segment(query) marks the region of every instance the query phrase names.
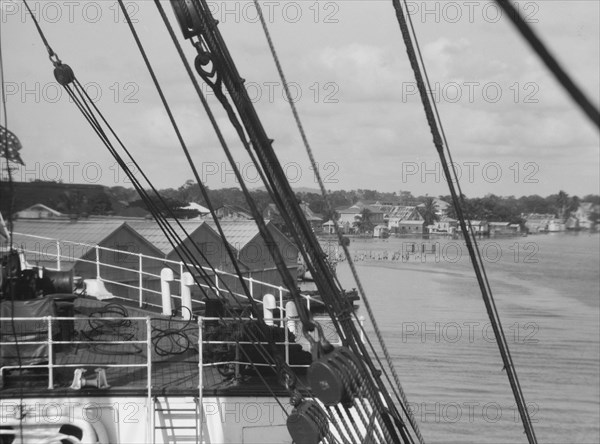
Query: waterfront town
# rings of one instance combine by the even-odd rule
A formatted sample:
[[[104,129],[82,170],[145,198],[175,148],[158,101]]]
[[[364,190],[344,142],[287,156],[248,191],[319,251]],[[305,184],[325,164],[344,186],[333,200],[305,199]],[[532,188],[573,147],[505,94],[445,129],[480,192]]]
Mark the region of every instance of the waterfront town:
[[[414,197],[410,192],[382,193],[373,190],[339,191],[330,192],[328,199],[332,209],[327,207],[321,195],[311,190],[303,190],[296,193],[299,204],[313,231],[319,235],[334,235],[336,223],[344,235],[370,237],[441,235],[455,235],[459,233],[457,219],[449,196],[430,197],[424,196]],[[463,209],[473,231],[481,237],[546,233],[585,230],[595,230],[600,217],[600,196],[588,195],[581,198],[561,191],[545,198],[538,196],[509,197],[505,198],[492,195],[472,199],[464,198]],[[53,221],[57,224],[101,217],[115,221],[120,220],[148,219],[151,214],[133,189],[86,184],[70,184],[51,182],[14,182],[15,193],[19,196],[16,206],[10,208],[8,200],[2,203],[2,215],[6,219],[9,214],[17,221],[40,219]],[[211,216],[194,184],[189,181],[179,188],[159,191],[175,216],[187,222],[209,220]],[[236,222],[252,220],[250,212],[245,206],[243,195],[238,188],[210,190],[217,216],[220,220]],[[266,220],[284,234],[287,230],[276,208],[265,191],[255,189],[253,193]]]
[[[275,287],[283,285],[273,259],[238,189],[210,190],[215,212],[228,245],[233,248],[238,263],[233,265],[208,208],[204,205],[191,181],[176,190],[160,190],[170,214],[181,219],[177,231],[179,243],[173,244],[132,188],[34,181],[12,183],[16,199],[14,204],[7,200],[2,201],[2,225],[0,232],[2,248],[6,252],[8,245],[8,222],[12,225],[12,245],[22,250],[27,264],[53,269],[72,270],[76,276],[102,276],[94,283],[100,286],[100,293],[118,292],[134,299],[140,287],[158,292],[161,282],[156,278],[145,278],[142,286],[137,275],[128,271],[135,269],[156,277],[167,262],[174,264],[176,276],[180,271],[178,257],[193,241],[202,251],[201,265],[213,267],[223,273],[232,273],[237,265],[248,277]],[[405,238],[409,240],[447,238],[458,239],[461,234],[449,197],[412,196],[411,192],[384,193],[368,190],[330,192],[329,200],[334,209],[329,211],[320,195],[304,190],[296,192],[299,204],[313,231],[325,242],[335,238],[335,224],[346,238]],[[470,228],[480,238],[505,237],[584,230],[595,231],[600,213],[600,196],[570,197],[562,191],[546,198],[538,196],[501,198],[493,196],[465,200],[464,205]],[[254,197],[260,204],[265,220],[291,272],[301,276],[303,265],[288,230],[266,191],[253,190]],[[237,291],[236,279],[225,275],[220,278]],[[255,291],[262,292],[267,290],[257,283]]]

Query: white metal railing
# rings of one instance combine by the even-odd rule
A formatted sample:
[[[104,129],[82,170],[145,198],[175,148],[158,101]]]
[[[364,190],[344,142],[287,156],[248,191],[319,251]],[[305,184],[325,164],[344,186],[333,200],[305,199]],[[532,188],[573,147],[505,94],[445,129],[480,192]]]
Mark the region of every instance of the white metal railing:
[[[4,377],[4,371],[16,369],[35,368],[46,368],[48,372],[48,390],[54,389],[54,370],[60,368],[98,367],[103,368],[136,368],[145,367],[147,375],[146,390],[147,437],[151,437],[154,443],[155,429],[155,408],[152,390],[152,363],[153,349],[152,320],[165,321],[161,318],[139,317],[63,317],[45,316],[43,317],[0,317],[0,323],[22,321],[41,321],[45,323],[47,332],[45,340],[32,341],[28,340],[20,340],[10,334],[4,334],[4,336],[12,337],[13,341],[6,341],[0,335],[0,348],[16,344],[20,346],[31,345],[41,345],[46,347],[47,353],[47,363],[11,365],[1,366],[0,371],[0,378]],[[204,368],[225,365],[233,366],[236,378],[240,375],[240,366],[245,365],[256,367],[274,366],[274,364],[266,362],[252,362],[240,358],[240,346],[247,345],[259,346],[271,344],[265,341],[245,340],[215,340],[205,339],[204,328],[207,321],[230,322],[235,325],[244,321],[255,321],[251,318],[212,318],[199,316],[197,320],[198,326],[198,338],[197,342],[198,352],[198,398],[200,406],[202,405],[204,382]],[[54,339],[53,322],[58,321],[93,321],[145,321],[145,339],[140,339],[137,334],[126,340],[79,340],[63,341]],[[65,344],[71,345],[88,344],[96,345],[105,344],[146,344],[146,362],[137,364],[119,364],[99,363],[91,357],[89,362],[79,354],[80,361],[73,364],[65,364],[57,362],[55,358],[55,346]],[[268,320],[274,322],[278,321],[284,332],[284,340],[275,342],[276,345],[283,345],[285,352],[285,363],[292,368],[309,367],[309,364],[296,364],[291,361],[290,346],[300,343],[290,341],[290,332],[299,334],[300,322],[297,318],[283,317]],[[235,359],[219,362],[205,362],[203,357],[205,348],[219,345],[229,345],[235,348]],[[327,337],[333,344],[341,345],[341,338]],[[326,316],[313,318],[316,322],[331,321]],[[364,318],[360,317],[359,322],[363,331]]]
[[[260,363],[256,362],[251,362],[241,359],[240,346],[246,345],[263,346],[270,345],[272,342],[255,340],[213,340],[205,339],[204,328],[204,323],[208,321],[229,322],[234,324],[254,320],[250,318],[198,317],[199,333],[199,338],[198,342],[200,354],[206,346],[215,345],[229,345],[235,348],[235,359],[231,360],[215,362],[201,362],[202,367],[212,367],[222,365],[233,365],[235,368],[235,375],[239,376],[239,365],[250,365],[256,367],[270,367],[275,364],[264,362]],[[306,368],[311,366],[308,364],[295,364],[290,361],[290,346],[302,343],[297,341],[290,342],[290,332],[295,334],[297,338],[302,337],[301,330],[301,323],[299,319],[295,317],[284,317],[280,318],[273,318],[272,321],[277,322],[284,331],[284,341],[274,341],[274,345],[280,345],[284,347],[285,357],[285,363],[292,368]],[[334,345],[341,346],[343,341],[332,328],[326,338]],[[331,323],[331,319],[325,316],[315,316],[314,320],[327,328],[327,323]],[[361,332],[361,339],[364,343],[364,319],[361,315],[358,319]],[[200,389],[202,389],[202,380],[200,380]],[[313,336],[313,339],[318,339]]]
[[[47,269],[60,271],[64,262],[78,262],[92,264],[96,267],[96,280],[127,289],[137,290],[139,307],[148,306],[160,307],[161,305],[151,301],[152,296],[156,297],[162,295],[160,291],[144,287],[144,278],[160,280],[160,274],[153,273],[144,268],[144,262],[152,261],[174,269],[178,269],[178,276],[173,281],[179,284],[180,294],[171,294],[172,298],[180,299],[183,292],[184,282],[182,278],[185,268],[196,269],[195,265],[183,262],[143,254],[78,242],[74,242],[17,232],[13,233],[17,235],[45,241],[54,248],[55,252],[15,247],[18,250],[31,255],[38,255],[38,259],[32,262],[54,262],[57,267],[46,267]],[[239,279],[236,274],[217,269],[213,271],[212,267],[202,266],[203,270],[214,279],[214,283],[198,283],[199,287],[206,291],[214,292],[218,295],[230,295],[237,298],[248,299],[247,295],[228,290],[222,282],[224,277]],[[247,284],[251,297],[254,297],[255,290],[257,285],[267,289],[276,295],[281,313],[285,313],[284,298],[288,296],[290,292],[284,287],[275,285],[254,279],[251,275],[242,277]],[[101,274],[102,267],[131,273],[135,276],[130,281],[136,281],[136,286],[130,283],[112,280]],[[121,266],[101,260],[102,252],[131,257],[136,264],[135,268]],[[302,295],[310,311],[311,304],[323,305],[323,302],[308,295]],[[83,248],[81,254],[64,254],[65,251],[75,251],[75,248]],[[94,252],[92,260],[84,258],[90,251]],[[113,295],[117,298],[125,300],[131,300],[118,295]],[[192,302],[203,304],[203,301],[195,300]],[[257,303],[263,303],[259,299]]]
[[[47,336],[45,340],[32,341],[15,339],[12,341],[4,341],[0,342],[0,346],[16,345],[20,346],[29,345],[39,345],[46,346],[47,350],[47,363],[3,366],[0,369],[0,376],[2,376],[5,370],[29,368],[48,368],[48,389],[54,389],[54,369],[59,368],[75,368],[83,366],[97,366],[109,368],[123,368],[146,367],[148,376],[147,383],[148,390],[151,386],[151,375],[152,371],[151,358],[151,354],[148,354],[146,363],[138,364],[100,364],[92,362],[80,362],[76,364],[58,364],[54,362],[55,352],[54,348],[56,345],[91,344],[95,345],[104,344],[145,344],[149,352],[151,352],[151,317],[145,317],[65,317],[46,316],[42,317],[18,317],[14,318],[6,317],[1,317],[0,322],[43,321],[47,326]],[[90,340],[85,341],[81,340],[58,341],[54,339],[53,321],[84,321],[88,320],[101,321],[122,321],[126,319],[129,321],[145,321],[146,325],[146,340],[108,340],[104,341]],[[13,334],[5,333],[4,336],[13,336]]]
[[[0,346],[21,345],[41,345],[47,348],[47,363],[16,365],[5,365],[0,368],[0,377],[7,370],[30,368],[48,368],[48,389],[54,389],[54,370],[58,368],[75,368],[85,366],[97,366],[105,368],[132,368],[145,367],[147,371],[147,390],[152,388],[152,352],[153,348],[152,325],[153,320],[163,320],[149,317],[66,317],[45,316],[41,317],[1,317],[0,322],[43,322],[46,326],[46,338],[38,340],[21,340],[16,338],[13,333],[4,333],[4,336],[12,337],[12,341],[1,340]],[[198,336],[199,368],[229,364],[235,365],[237,370],[240,365],[269,366],[274,365],[267,363],[256,363],[240,359],[239,346],[244,345],[270,345],[269,341],[261,341],[250,338],[241,341],[232,339],[214,340],[206,339],[204,334],[205,322],[210,321],[225,322],[241,326],[242,322],[253,321],[257,320],[249,317],[207,317],[199,316],[197,321],[198,325]],[[122,340],[75,340],[63,341],[54,339],[55,328],[54,321],[93,321],[100,322],[125,320],[130,321],[145,321],[145,339],[140,339],[135,334],[134,339]],[[138,344],[146,346],[146,363],[134,364],[113,364],[82,361],[74,364],[63,364],[55,362],[55,346],[64,345],[81,345],[79,344],[95,345]],[[290,360],[290,346],[301,343],[297,341],[290,341],[290,332],[301,338],[301,321],[295,317],[291,318],[283,317],[271,319],[280,325],[284,332],[284,341],[275,341],[275,345],[283,345],[285,352],[285,362],[291,367],[309,367],[305,364],[293,364]],[[203,362],[203,350],[210,345],[229,345],[234,346],[236,359],[219,362]],[[342,341],[334,330],[329,331],[334,334],[326,335],[328,340],[335,345],[341,345]],[[331,320],[325,316],[317,316],[313,319],[327,328],[326,323]],[[362,329],[365,319],[361,317],[359,321]],[[202,374],[200,370],[200,389],[202,386]]]

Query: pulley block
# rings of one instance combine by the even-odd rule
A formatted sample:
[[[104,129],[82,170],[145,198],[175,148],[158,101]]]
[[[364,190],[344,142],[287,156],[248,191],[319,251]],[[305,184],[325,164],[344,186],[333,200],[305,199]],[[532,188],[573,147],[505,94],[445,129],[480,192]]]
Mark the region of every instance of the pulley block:
[[[347,347],[340,347],[335,349],[331,352],[322,356],[317,360],[312,363],[308,371],[308,382],[314,395],[327,406],[331,406],[341,403],[345,405],[351,404],[353,398],[360,387],[361,387],[363,378],[360,373],[360,366],[356,357]]]
[[[186,39],[199,35],[202,31],[201,23],[192,0],[171,0],[171,2],[174,12],[183,34]]]
[[[65,86],[71,83],[75,80],[75,76],[73,71],[71,67],[66,64],[58,63],[54,70],[54,74],[55,78],[60,85]]]
[[[304,400],[294,409],[287,419],[287,428],[295,444],[316,444],[323,440],[328,432],[328,422],[326,414],[316,401],[308,400]]]

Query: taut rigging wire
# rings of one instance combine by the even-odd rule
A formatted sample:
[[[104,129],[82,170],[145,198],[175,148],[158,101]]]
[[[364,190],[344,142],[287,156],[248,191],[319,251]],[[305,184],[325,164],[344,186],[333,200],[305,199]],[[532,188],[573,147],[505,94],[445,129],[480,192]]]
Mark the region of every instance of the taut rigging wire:
[[[579,107],[596,126],[600,128],[600,111],[590,101],[587,97],[575,83],[550,52],[532,29],[523,18],[519,12],[509,0],[495,0],[498,5],[506,14],[523,37],[538,55],[557,80],[564,88]]]
[[[442,121],[438,109],[437,104],[433,101],[433,109],[435,113],[435,118],[439,127],[442,138],[449,162],[448,163],[453,175],[460,201],[464,206],[464,196],[453,159]],[[492,294],[491,286],[488,279],[486,270],[483,265],[483,261],[476,236],[469,217],[466,221],[468,229],[468,236],[475,247],[475,251],[480,264],[484,282],[489,293]],[[431,85],[429,79],[425,66],[419,44],[413,24],[412,17],[408,13],[408,22],[410,26],[411,32],[414,38],[416,50],[418,55],[420,64],[423,68],[423,75],[427,85],[428,90],[432,91]],[[501,338],[497,339],[503,341],[508,346],[500,321],[500,316],[497,309],[494,298],[492,296],[491,301],[492,310],[497,318],[500,325]],[[515,383],[518,392],[522,393],[522,391],[519,380],[516,378]],[[514,365],[510,353],[508,359],[512,368]],[[525,406],[526,404],[524,397],[522,401]],[[403,1],[407,9],[406,0]]]
[[[176,47],[181,59],[213,127],[221,145],[229,161],[249,205],[258,227],[261,234],[267,237],[266,243],[273,256],[283,278],[286,279],[286,286],[290,292],[295,301],[303,322],[310,323],[308,313],[305,312],[305,308],[288,271],[280,251],[275,246],[274,240],[265,225],[262,216],[255,203],[252,199],[224,137],[194,75],[167,19],[163,9],[158,0],[155,0],[155,4]],[[198,182],[201,183],[199,176],[196,173]],[[187,158],[190,163],[192,158]],[[218,221],[215,214],[214,220]]]
[[[219,61],[215,63],[219,63],[223,62],[221,66],[226,66],[234,70],[233,64],[228,61],[230,60],[226,60],[218,59],[220,60]],[[240,137],[240,138],[246,147],[247,145],[245,139],[243,136],[243,133],[238,126],[236,128]],[[234,95],[239,92],[243,92],[243,89],[239,89],[233,88],[233,94],[231,88],[230,91],[231,94]],[[222,41],[221,41],[219,36],[217,36],[216,39],[217,43],[213,39],[212,42],[217,44],[218,45],[220,45]],[[199,87],[196,87],[200,97],[206,109],[206,105],[204,100],[202,100],[203,97],[199,91]],[[228,113],[230,117],[234,116],[235,117],[233,112],[229,108]],[[180,54],[185,64],[185,58],[182,53],[180,49],[178,47],[178,51],[180,51]],[[373,396],[372,398],[375,403],[378,403],[378,397]],[[191,78],[194,82],[194,78],[191,74],[191,69],[187,68]],[[220,85],[221,79],[217,79],[214,83]],[[207,24],[207,26],[212,28],[215,24]],[[170,31],[175,43],[178,46],[171,31]],[[252,201],[249,201],[249,205],[252,207],[253,203]],[[158,9],[160,10],[160,5],[156,1]],[[257,218],[255,219],[260,220],[260,213],[259,213]],[[195,8],[196,8],[200,7],[195,3],[194,4]],[[227,110],[228,108],[224,102],[223,104]],[[272,197],[274,197],[277,202],[277,195],[276,195]],[[167,28],[169,28],[168,22],[166,22]],[[278,163],[277,162],[275,158],[274,164]],[[163,20],[165,19],[164,14],[160,14],[163,15]],[[234,167],[235,163],[231,162],[232,163],[233,163],[232,167]],[[240,182],[242,184],[244,183],[241,179]],[[214,129],[218,131],[218,127]],[[200,42],[196,43],[199,44],[203,44]],[[237,73],[233,75],[236,77]],[[261,235],[263,235],[264,237],[264,235],[261,231]],[[227,148],[224,148],[226,151],[227,152]],[[210,17],[209,19],[205,19],[210,21]],[[206,21],[202,22],[206,24]],[[266,244],[269,244],[268,240]],[[386,439],[389,441],[389,438]],[[244,108],[242,105],[242,109]],[[392,409],[395,407],[391,407]],[[214,123],[213,126],[215,126]],[[210,112],[209,115],[210,117]],[[242,116],[243,118],[243,113]],[[293,196],[292,199],[293,201]]]
[[[424,440],[412,413],[408,407],[408,400],[403,389],[379,327],[351,256],[348,246],[343,240],[343,236],[337,220],[332,218],[336,234],[346,257],[358,289],[372,324],[385,358],[392,374],[395,384],[392,384],[387,373],[382,367],[393,390],[398,390],[399,402],[420,443],[424,444]],[[294,101],[292,98],[284,72],[260,5],[259,0],[253,0],[266,38],[289,104],[306,151],[313,169],[323,198],[329,213],[333,215],[333,208],[330,201],[313,153]],[[372,351],[375,357],[379,358],[369,340]]]
[[[271,146],[271,142],[266,135],[243,86],[243,81],[237,72],[205,1],[192,1],[198,20],[193,26],[203,31],[204,47],[210,49],[212,54],[203,52],[203,56],[211,60],[216,68],[210,75],[211,79],[207,82],[220,88],[223,83],[228,89],[252,142],[253,147],[257,154],[271,184],[271,189],[278,191],[273,196],[286,223],[292,232],[306,259],[308,254],[307,263],[316,279],[319,290],[327,304],[328,311],[340,314],[339,318],[331,317],[334,323],[338,322],[344,326],[344,333],[351,335],[352,339],[347,336],[342,339],[362,357],[361,364],[373,375],[373,380],[367,378],[369,390],[373,390],[376,384],[379,389],[378,395],[371,394],[371,399],[375,406],[375,414],[385,413],[383,420],[385,434],[396,433],[390,421],[392,417],[397,423],[399,432],[407,442],[411,440],[403,423],[396,411],[396,406],[389,398],[387,391],[380,378],[380,371],[375,368],[355,326],[350,319],[350,313],[344,314],[350,308],[341,300],[340,291],[333,282],[329,265],[325,263],[320,246],[316,241],[299,207],[294,204],[295,198]],[[398,441],[398,437],[391,438],[389,434],[385,440]],[[214,71],[218,71],[218,77],[212,81]],[[317,266],[319,273],[313,272]],[[381,396],[386,400],[384,406]],[[246,141],[240,136],[243,143]],[[187,14],[195,12],[190,10]]]
[[[172,113],[170,112],[169,107],[159,85],[155,75],[149,61],[146,56],[142,45],[132,24],[127,11],[121,1],[119,1],[124,14],[129,25],[132,33],[133,34],[139,49],[149,70],[161,97],[163,104],[169,115],[171,119],[171,122],[176,132],[184,150],[187,158],[189,162],[193,169],[199,184],[201,188],[205,188],[199,177],[196,170],[188,150],[177,128],[177,124],[172,117]],[[273,358],[267,352],[267,356],[263,353],[264,347],[260,343],[260,339],[257,339],[251,332],[247,331],[246,333],[250,334],[252,342],[255,342],[258,347],[257,348],[264,358],[268,357],[272,359],[272,363],[277,367],[285,366],[279,359]],[[208,194],[206,194],[205,199],[208,205],[212,210],[213,217],[220,230],[220,223],[213,208]],[[262,315],[261,311],[256,308],[253,310],[256,312],[259,319],[259,326],[261,329],[266,326],[262,320]],[[262,377],[262,376],[257,369],[257,373],[271,393],[277,400],[279,402],[277,398],[274,394],[270,387]],[[268,332],[263,332],[265,337],[274,348],[274,344]],[[242,347],[241,350],[247,358],[250,363],[255,367],[251,360]],[[251,296],[249,292],[247,292],[248,297],[250,301],[255,303]],[[234,258],[232,252],[232,260],[235,264],[235,256]],[[223,233],[221,229],[221,231],[222,236],[224,240],[225,238]],[[239,280],[243,279],[240,272]],[[275,244],[273,239],[272,245],[276,248]],[[330,435],[329,438],[335,440],[335,438]],[[231,315],[235,318],[235,313]],[[241,175],[240,177],[237,179],[241,179]],[[299,301],[300,304],[303,301]],[[274,371],[275,367],[272,367]],[[341,433],[340,436],[344,436]],[[303,308],[302,304],[300,307]]]
[[[500,352],[522,421],[529,442],[533,444],[537,442],[531,420],[512,360],[491,290],[475,240],[471,235],[464,216],[458,195],[453,182],[449,165],[444,152],[444,143],[439,130],[436,118],[440,115],[433,111],[436,107],[435,101],[429,99],[422,72],[426,72],[425,66],[419,66],[419,57],[414,47],[418,48],[418,40],[415,33],[411,36],[412,25],[408,25],[400,0],[393,0],[394,7],[410,63],[418,86],[421,99],[436,149],[440,158],[460,224],[461,229],[464,234],[466,244],[480,288],[483,300],[495,334]]]
[[[174,249],[176,245],[166,231],[170,228],[175,238],[179,239],[178,245],[185,247],[181,240],[151,200],[146,192],[140,185],[138,180],[115,150],[101,126],[90,108],[90,104],[99,115],[102,120],[108,127],[113,135],[128,155],[143,176],[150,185],[159,199],[164,203],[164,201],[132,157],[112,128],[81,86],[68,66],[63,64],[51,49],[39,25],[35,26],[52,56],[51,61],[56,66],[63,66],[69,71],[75,86],[76,92],[82,96],[78,97],[68,86],[68,82],[63,85],[86,119],[103,142],[111,152],[120,165],[124,170],[134,186],[153,214],[171,245]],[[281,364],[280,359],[279,361],[266,351],[260,341],[251,331],[245,331],[252,343],[256,346],[257,350],[267,362],[271,361],[275,366],[271,367],[277,373],[275,367]],[[283,411],[287,414],[287,412],[252,360],[244,349],[240,347],[240,350],[254,369],[265,386],[281,407]],[[225,305],[225,310],[230,313],[232,317],[237,317],[241,318],[234,313]],[[202,267],[198,264],[194,263],[194,267],[201,273],[203,272]],[[218,289],[215,291],[217,298],[224,299]],[[272,339],[268,333],[263,336],[272,343]],[[327,439],[334,441],[338,441],[329,433]],[[185,259],[182,257],[185,266],[191,271]],[[202,256],[203,254],[196,244],[194,245]],[[194,279],[199,287],[202,288],[200,284],[193,275]],[[241,302],[236,298],[233,299],[241,306]],[[177,254],[181,257],[181,252],[176,248]],[[208,265],[215,271],[211,264],[207,261]],[[37,23],[36,18],[32,15],[33,20]],[[180,225],[181,229],[187,234],[184,228]],[[166,226],[165,228],[161,224],[161,220]],[[166,203],[165,208],[170,211]],[[218,317],[223,321],[222,315]],[[234,293],[230,290],[228,290],[230,294]],[[246,297],[251,298],[250,293]],[[260,310],[257,316],[261,315]],[[223,284],[227,287],[227,283]]]

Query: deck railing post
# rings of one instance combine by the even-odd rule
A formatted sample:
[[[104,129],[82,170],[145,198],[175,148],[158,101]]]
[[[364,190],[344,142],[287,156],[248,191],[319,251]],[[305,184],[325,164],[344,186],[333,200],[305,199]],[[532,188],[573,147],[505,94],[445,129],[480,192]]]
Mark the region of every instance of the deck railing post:
[[[100,280],[101,276],[100,275],[100,255],[99,246],[97,245],[95,246],[96,266],[96,279],[99,280]]]
[[[287,326],[288,328],[289,321],[288,319],[283,317],[280,321],[283,326],[284,330],[285,352],[285,361],[288,366],[290,364],[289,357],[289,332]]]
[[[181,260],[179,264],[180,288],[180,296],[183,296],[183,291],[184,285],[183,278],[184,268],[184,264]]]
[[[54,365],[53,352],[52,329],[52,316],[46,317],[48,324],[48,383],[48,389],[53,389],[54,382],[53,379],[53,369]]]
[[[154,410],[152,398],[152,343],[151,336],[152,338],[151,318],[147,316],[145,320],[146,324],[146,336],[147,358],[147,410],[148,438],[152,438],[147,442],[155,443]]]
[[[281,314],[281,318],[282,318],[286,317],[285,313],[285,309],[283,305],[283,287],[280,286],[279,289],[279,303]]]
[[[199,400],[199,416],[200,430],[199,443],[203,443],[203,426],[204,422],[203,415],[204,417],[203,400],[203,317],[198,315],[198,355],[199,353],[198,362],[199,382],[198,386]]]
[[[141,308],[143,305],[143,256],[140,252],[138,255],[139,257],[138,266],[139,268],[138,273],[139,277],[138,281],[139,289],[139,307]]]
[[[57,238],[56,242],[57,254],[57,267],[58,271],[61,271],[61,255],[60,242]]]

